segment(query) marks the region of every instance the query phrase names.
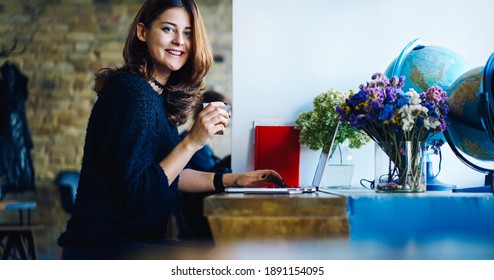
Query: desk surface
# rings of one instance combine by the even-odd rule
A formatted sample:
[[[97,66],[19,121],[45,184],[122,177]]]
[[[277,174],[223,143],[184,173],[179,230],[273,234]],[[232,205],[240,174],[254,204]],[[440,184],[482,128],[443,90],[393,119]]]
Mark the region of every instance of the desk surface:
[[[252,239],[256,240],[263,239],[275,240],[290,239],[323,238],[330,236],[348,236],[348,222],[345,211],[346,201],[345,197],[324,193],[297,194],[293,195],[259,194],[234,194],[224,193],[207,197],[204,202],[204,212],[207,217],[216,243],[235,240]]]
[[[18,225],[21,226],[25,225],[30,226],[31,226],[31,210],[36,209],[37,205],[35,201],[24,201],[10,200],[0,201],[0,211],[7,211],[18,210],[19,212],[19,221]],[[25,211],[27,214],[27,224],[24,224],[24,215]]]
[[[450,191],[431,191],[422,193],[406,194],[396,194],[376,193],[370,190],[355,188],[356,189],[326,190],[333,194],[348,197],[347,214],[350,225],[350,239],[355,240],[386,239],[395,242],[410,240],[422,240],[444,236],[476,236],[480,238],[494,238],[494,197],[492,193],[454,193]]]
[[[331,194],[338,196],[351,197],[355,199],[360,198],[378,198],[395,199],[400,197],[415,198],[421,198],[426,197],[430,198],[437,197],[449,197],[454,199],[457,198],[473,197],[478,198],[494,199],[494,195],[491,193],[476,193],[462,192],[442,191],[428,191],[420,193],[378,193],[373,190],[361,187],[354,187],[350,188],[321,188],[320,192]]]
[[[37,205],[35,201],[21,201],[11,200],[7,200],[5,201],[1,201],[0,204],[0,210],[30,210],[34,209],[38,206]]]
[[[250,216],[269,215],[276,216],[299,215],[345,215],[346,198],[339,195],[317,192],[318,193],[294,194],[290,195],[286,194],[255,194],[227,193],[219,194],[207,197],[205,203],[205,215],[221,215]]]

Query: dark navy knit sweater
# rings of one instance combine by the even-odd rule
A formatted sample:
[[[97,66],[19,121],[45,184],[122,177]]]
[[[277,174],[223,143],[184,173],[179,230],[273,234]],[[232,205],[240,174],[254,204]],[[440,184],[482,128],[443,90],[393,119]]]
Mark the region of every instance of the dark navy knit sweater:
[[[176,196],[178,178],[169,186],[167,177],[159,163],[176,145],[180,140],[176,126],[172,125],[167,118],[165,103],[166,93],[158,95],[143,77],[131,74],[122,74],[115,77],[109,82],[93,107],[88,124],[83,156],[80,180],[73,214],[67,224],[67,228],[57,241],[60,246],[70,246],[89,247],[114,244],[129,241],[156,241],[165,238],[166,227]]]

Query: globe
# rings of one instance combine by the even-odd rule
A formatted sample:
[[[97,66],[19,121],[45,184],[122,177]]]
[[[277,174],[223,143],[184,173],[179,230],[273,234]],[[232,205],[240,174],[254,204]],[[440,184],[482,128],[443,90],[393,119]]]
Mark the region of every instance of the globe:
[[[488,84],[494,82],[493,77],[492,68],[478,67],[470,70],[459,77],[451,86],[448,92],[448,104],[449,108],[447,132],[452,143],[457,149],[469,156],[481,161],[488,162],[494,160],[494,143],[488,132],[488,126],[493,126],[487,120],[492,118],[492,111],[486,105],[485,96],[481,97],[486,91],[480,88],[491,88]],[[487,92],[491,96],[493,92]],[[486,85],[483,87],[484,81]]]
[[[420,39],[416,39],[408,44],[403,50],[397,58],[395,58],[385,71],[386,76],[405,76],[405,83],[403,87],[404,92],[413,87],[417,92],[424,92],[430,87],[435,85],[440,87],[446,92],[456,79],[471,68],[464,58],[458,54],[446,48],[437,46],[426,46],[420,45]]]
[[[402,51],[397,58],[392,61],[385,71],[385,75],[389,77],[394,76],[405,76],[405,81],[402,90],[407,91],[411,88],[415,89],[418,93],[425,92],[430,86],[440,86],[443,90],[447,92],[452,84],[463,74],[471,68],[464,58],[458,54],[446,48],[438,46],[423,46],[420,39],[415,39],[408,44]],[[442,133],[437,133],[432,135],[428,139],[428,144],[432,144],[439,141],[447,142]]]

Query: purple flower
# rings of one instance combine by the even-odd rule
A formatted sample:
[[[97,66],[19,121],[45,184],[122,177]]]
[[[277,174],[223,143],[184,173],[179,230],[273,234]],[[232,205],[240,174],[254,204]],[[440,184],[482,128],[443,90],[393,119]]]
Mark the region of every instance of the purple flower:
[[[361,103],[365,102],[368,98],[368,93],[365,91],[361,90],[349,98],[351,99],[347,99],[347,105],[354,108]]]
[[[393,76],[390,80],[391,85],[395,86],[398,85],[399,79],[397,76]]]
[[[423,93],[421,97],[424,101],[429,102],[436,103],[434,104],[439,104],[443,103],[447,101],[447,93],[438,86],[431,86],[427,91]]]
[[[401,91],[397,93],[397,97],[395,101],[395,105],[397,109],[398,109],[410,103],[410,98],[403,92]]]
[[[401,76],[399,79],[398,83],[396,87],[396,88],[400,89],[404,86],[404,82],[406,78],[404,77],[406,76]]]
[[[375,80],[380,78],[383,77],[383,74],[378,72],[374,74],[371,76],[372,81],[373,80]]]
[[[384,102],[389,103],[393,103],[397,97],[397,90],[395,88],[391,87],[386,87],[385,91],[385,95]],[[400,92],[399,90],[398,92]]]
[[[419,127],[423,125],[424,119],[425,118],[419,117],[418,117],[416,121],[416,125]]]
[[[392,105],[390,104],[385,104],[382,108],[381,113],[380,111],[378,120],[380,121],[384,121],[386,120],[390,121],[393,117],[395,113],[395,111]]]
[[[449,108],[446,102],[443,103],[438,105],[439,110],[443,116],[446,116],[449,112]]]
[[[354,94],[353,90],[343,103],[336,107],[336,111],[340,116],[340,120],[348,123],[353,127],[363,131],[381,147],[389,141],[396,143],[404,139],[411,140],[425,141],[430,134],[442,131],[446,128],[447,123],[445,117],[449,110],[446,92],[437,86],[430,87],[427,91],[420,94],[417,100],[417,93],[413,94],[402,92],[405,79],[404,75],[400,77],[394,76],[390,78],[379,72],[372,75],[371,80],[359,86],[359,91]]]

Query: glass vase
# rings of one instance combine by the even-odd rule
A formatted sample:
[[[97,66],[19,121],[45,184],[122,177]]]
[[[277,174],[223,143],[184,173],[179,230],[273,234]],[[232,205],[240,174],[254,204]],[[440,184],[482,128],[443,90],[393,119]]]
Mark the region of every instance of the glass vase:
[[[339,144],[331,153],[327,163],[324,170],[324,174],[322,178],[321,186],[329,188],[350,188],[354,170],[354,166],[353,155],[347,145],[343,144]]]
[[[426,163],[425,142],[413,141],[403,141],[399,142],[376,143],[375,148],[375,175],[374,188],[376,192],[403,193],[424,192],[426,189]]]

